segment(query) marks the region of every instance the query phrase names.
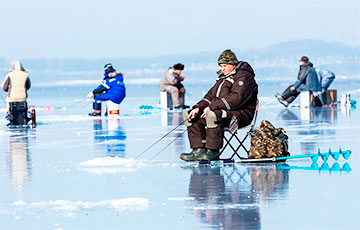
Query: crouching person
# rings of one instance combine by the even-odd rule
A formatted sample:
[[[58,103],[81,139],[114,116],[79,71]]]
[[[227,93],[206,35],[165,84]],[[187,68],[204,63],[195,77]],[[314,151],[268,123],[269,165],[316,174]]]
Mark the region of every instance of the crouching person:
[[[185,123],[188,128],[188,136],[192,152],[181,154],[180,158],[185,161],[218,160],[220,155],[219,150],[223,147],[224,127],[228,127],[233,116],[237,117],[239,128],[250,124],[255,113],[257,100],[258,87],[254,78],[255,74],[251,66],[246,62],[238,61],[235,54],[229,49],[223,52],[218,59],[218,63],[221,68],[218,72],[219,75],[214,86],[208,92],[201,101],[194,105],[190,112],[184,111],[184,119],[188,119]]]
[[[104,78],[101,85],[88,94],[88,97],[94,97],[93,103],[93,107],[94,111],[91,113],[89,113],[89,116],[101,116],[101,102],[104,101],[110,100],[116,104],[120,104],[126,96],[126,92],[125,85],[123,81],[123,76],[121,72],[115,70],[112,65],[109,63],[104,66]]]

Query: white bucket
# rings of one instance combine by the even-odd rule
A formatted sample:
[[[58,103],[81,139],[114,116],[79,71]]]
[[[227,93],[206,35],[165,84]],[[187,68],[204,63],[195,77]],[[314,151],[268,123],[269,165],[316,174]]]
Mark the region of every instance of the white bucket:
[[[120,104],[117,104],[113,102],[110,100],[108,100],[107,103],[108,117],[112,117],[117,116],[115,117],[119,116],[120,108]]]

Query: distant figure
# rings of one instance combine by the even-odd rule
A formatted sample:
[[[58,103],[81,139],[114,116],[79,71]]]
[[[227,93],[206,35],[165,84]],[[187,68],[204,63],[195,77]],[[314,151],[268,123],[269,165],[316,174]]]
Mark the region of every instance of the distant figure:
[[[160,90],[163,92],[167,92],[171,94],[172,98],[172,103],[174,108],[188,108],[188,106],[185,106],[185,89],[182,83],[180,83],[184,80],[184,76],[182,75],[181,74],[184,69],[184,65],[180,63],[178,63],[171,67],[168,68],[160,82]]]
[[[298,75],[297,80],[294,84],[289,86],[281,95],[278,92],[275,96],[279,101],[282,104],[286,107],[295,100],[298,95],[303,91],[309,91],[316,92],[321,91],[321,87],[315,70],[313,67],[313,65],[306,56],[303,56],[300,61],[300,67]]]
[[[229,48],[219,55],[218,62],[220,68],[216,82],[212,88],[207,93],[202,100],[193,106],[192,110],[188,112],[184,109],[184,120],[189,119],[185,123],[187,127],[189,142],[192,149],[191,153],[182,153],[180,158],[185,161],[218,160],[220,155],[219,150],[223,147],[224,127],[228,127],[232,118],[237,117],[239,127],[249,125],[253,119],[256,110],[258,87],[255,78],[255,74],[249,63],[237,60],[236,56]]]
[[[328,70],[317,68],[315,68],[315,70],[317,74],[321,87],[322,91],[323,92],[327,91],[330,85],[331,85],[335,78],[335,74],[332,72]]]
[[[104,78],[101,85],[88,94],[88,98],[94,97],[93,103],[93,107],[94,111],[91,113],[89,113],[89,116],[101,116],[101,102],[104,101],[110,100],[116,104],[120,104],[126,96],[126,92],[125,85],[123,81],[123,73],[119,72],[114,69],[111,63],[109,63],[104,66]]]
[[[2,83],[2,89],[6,92],[8,92],[8,95],[6,99],[7,105],[6,104],[7,113],[10,114],[9,105],[12,102],[26,102],[27,96],[27,90],[29,90],[31,86],[30,77],[29,79],[28,72],[27,72],[19,61],[15,61],[14,64],[13,68],[10,69],[3,82]]]

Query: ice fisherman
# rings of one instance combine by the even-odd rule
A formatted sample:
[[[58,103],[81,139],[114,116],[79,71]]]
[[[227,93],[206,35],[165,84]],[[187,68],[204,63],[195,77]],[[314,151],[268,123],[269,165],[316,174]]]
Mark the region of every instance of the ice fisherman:
[[[9,104],[12,102],[26,102],[28,94],[27,93],[31,86],[31,82],[29,76],[28,77],[28,72],[23,66],[20,61],[15,61],[13,64],[13,68],[10,69],[3,82],[2,81],[2,86],[1,86],[4,91],[9,93],[8,94],[6,100],[6,105],[7,113],[10,114],[10,108]]]
[[[184,104],[185,102],[185,89],[182,83],[181,83],[184,79],[185,77],[181,74],[184,69],[185,65],[181,63],[177,63],[167,69],[160,82],[160,91],[170,93],[172,97],[172,103],[174,108],[187,108],[189,107]]]
[[[335,74],[332,72],[328,70],[321,68],[316,67],[315,70],[317,74],[320,84],[322,91],[323,92],[327,91],[330,85],[331,85],[335,78]]]
[[[255,78],[255,74],[249,63],[243,61],[239,61],[234,53],[229,48],[221,53],[218,59],[218,63],[221,69],[218,72],[218,77],[215,84],[199,102],[193,106],[189,113],[184,109],[184,119],[190,119],[184,123],[188,128],[188,136],[192,152],[180,154],[180,158],[185,161],[216,160],[220,157],[219,150],[223,147],[224,127],[228,127],[233,116],[237,118],[239,127],[249,125],[253,119],[256,110],[258,87]]]
[[[321,87],[318,78],[317,74],[314,68],[313,69],[313,64],[310,62],[308,57],[304,56],[300,59],[299,64],[300,66],[298,75],[297,80],[293,85],[291,85],[287,88],[286,88],[282,94],[276,93],[275,96],[279,101],[282,104],[286,107],[295,100],[298,95],[303,91],[308,91],[317,92],[321,91]]]
[[[123,74],[120,72],[114,69],[111,63],[109,63],[104,66],[104,77],[102,83],[98,87],[88,94],[88,98],[94,97],[93,102],[93,112],[88,114],[91,116],[101,116],[101,102],[104,101],[110,100],[116,104],[120,104],[126,96],[126,90],[125,85],[123,81]]]

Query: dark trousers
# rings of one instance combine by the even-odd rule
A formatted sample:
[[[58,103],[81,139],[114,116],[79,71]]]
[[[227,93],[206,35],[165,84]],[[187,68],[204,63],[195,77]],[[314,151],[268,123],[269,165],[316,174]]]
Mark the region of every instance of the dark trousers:
[[[292,85],[289,86],[289,87],[285,89],[281,96],[282,96],[284,100],[286,100],[289,104],[293,102],[300,93],[300,92],[295,89],[294,91],[291,91],[290,88]]]
[[[224,127],[226,127],[230,124],[228,119],[222,120],[221,117],[221,110],[217,110],[219,111],[214,111],[217,116],[217,120],[220,121],[216,128],[206,128],[206,120],[203,118],[194,119],[191,121],[192,125],[188,129],[188,136],[191,148],[205,148],[215,150],[220,150],[223,146],[224,131]],[[231,117],[233,113],[228,112],[229,117]],[[199,115],[203,112],[200,110]]]

